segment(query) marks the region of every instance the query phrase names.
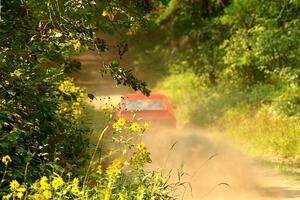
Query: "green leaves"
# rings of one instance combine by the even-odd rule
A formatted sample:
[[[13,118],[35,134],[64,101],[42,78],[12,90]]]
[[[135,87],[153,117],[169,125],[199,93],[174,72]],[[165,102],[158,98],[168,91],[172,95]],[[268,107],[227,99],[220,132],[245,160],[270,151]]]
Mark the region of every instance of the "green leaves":
[[[125,69],[119,66],[119,62],[117,61],[113,61],[113,62],[103,67],[105,68],[100,70],[100,74],[102,75],[106,73],[110,73],[110,74],[116,81],[118,85],[130,86],[131,87],[136,91],[139,90],[144,94],[148,96],[148,94],[149,96],[151,91],[147,88],[147,86],[146,82],[139,80],[132,74],[132,70]]]
[[[154,5],[142,4],[138,1],[130,1],[126,3],[119,1],[91,1],[87,0],[79,1],[68,0],[64,1],[12,0],[1,2],[0,52],[0,154],[8,154],[17,157],[12,165],[12,172],[18,176],[24,172],[26,164],[33,168],[32,173],[27,175],[29,179],[36,175],[36,171],[48,173],[48,168],[43,164],[59,155],[63,165],[70,167],[74,164],[79,165],[85,161],[85,155],[79,163],[77,156],[85,154],[88,143],[86,138],[90,132],[83,118],[83,91],[74,85],[73,80],[67,77],[80,69],[80,63],[73,58],[83,50],[88,49],[100,52],[108,51],[108,44],[101,38],[97,38],[96,34],[100,27],[103,32],[108,33],[117,32],[125,35],[133,26],[136,32],[152,17],[148,15]],[[146,95],[150,92],[147,88],[145,82],[139,80],[133,76],[132,71],[121,68],[118,63],[113,62],[105,67],[104,72],[110,74],[119,84],[130,86],[136,90],[142,90]],[[129,49],[126,43],[119,43],[120,57]],[[98,14],[104,10],[108,13],[104,16]],[[95,99],[93,95],[89,94],[90,99]]]

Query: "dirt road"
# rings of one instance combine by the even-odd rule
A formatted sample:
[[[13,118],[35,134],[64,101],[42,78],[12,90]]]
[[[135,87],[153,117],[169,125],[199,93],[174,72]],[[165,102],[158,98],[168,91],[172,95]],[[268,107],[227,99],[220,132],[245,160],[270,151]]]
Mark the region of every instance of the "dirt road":
[[[261,166],[257,163],[241,153],[234,145],[217,135],[207,133],[198,128],[190,129],[185,128],[174,131],[170,130],[157,133],[148,133],[146,140],[147,144],[152,154],[153,162],[153,166],[159,166],[164,169],[164,172],[173,171],[173,176],[177,176],[177,171],[183,162],[183,171],[190,175],[184,177],[182,181],[190,182],[192,186],[192,192],[186,192],[183,199],[187,199],[236,200],[263,200],[300,199],[300,186],[279,175],[275,170],[266,168]],[[176,143],[172,150],[169,151],[174,143]],[[176,181],[176,178],[171,179]]]
[[[153,168],[160,168],[165,172],[172,171],[174,181],[178,171],[183,162],[183,171],[189,174],[185,176],[182,181],[187,181],[192,183],[192,193],[188,189],[182,199],[220,200],[285,200],[300,199],[300,184],[290,181],[278,174],[275,170],[266,168],[261,166],[253,160],[244,155],[228,141],[220,136],[214,134],[210,134],[198,128],[180,128],[177,130],[168,130],[146,134],[145,139],[147,145],[152,155],[153,163],[148,167]],[[77,83],[86,88],[88,92],[95,94],[97,96],[111,96],[113,101],[117,101],[121,95],[131,91],[129,88],[115,86],[115,82],[107,76],[103,78],[97,73],[103,62],[108,62],[113,56],[118,57],[115,50],[114,55],[110,54],[105,54],[99,57],[96,53],[86,52],[77,58],[82,62],[82,69],[75,79]],[[172,150],[170,151],[171,146],[176,143]],[[99,106],[96,102],[95,109]]]

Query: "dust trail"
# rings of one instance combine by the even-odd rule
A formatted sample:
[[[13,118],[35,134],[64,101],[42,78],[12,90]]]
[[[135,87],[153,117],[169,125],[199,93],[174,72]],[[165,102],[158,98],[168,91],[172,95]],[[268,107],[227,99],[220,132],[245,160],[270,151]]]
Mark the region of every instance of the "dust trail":
[[[300,199],[300,184],[286,180],[275,171],[261,166],[243,154],[229,142],[219,135],[212,134],[198,128],[180,128],[176,130],[156,130],[150,131],[145,135],[144,139],[152,155],[153,163],[147,167],[152,169],[161,168],[166,174],[172,170],[172,181],[176,181],[177,171],[183,165],[183,171],[188,174],[183,177],[182,181],[190,182],[192,186],[192,192],[187,189],[180,190],[177,194],[184,195],[183,199],[223,200],[285,200]],[[112,53],[107,53],[100,56],[90,51],[81,54],[78,58],[82,63],[82,70],[75,77],[76,82],[81,86],[86,88],[88,93],[92,93],[98,97],[110,97],[114,103],[120,96],[133,91],[128,88],[116,86],[114,81],[108,76],[101,78],[98,71],[102,64],[109,61],[117,55],[116,51]],[[100,103],[94,103],[95,110],[99,108]]]
[[[187,175],[182,178],[181,182],[189,182],[192,187],[192,191],[186,188],[184,199],[217,199],[248,200],[253,199],[257,200],[278,199],[300,199],[300,191],[289,188],[279,183],[283,186],[278,188],[278,182],[282,178],[278,175],[274,175],[274,171],[268,170],[261,167],[254,161],[248,158],[237,150],[231,143],[215,135],[209,134],[202,130],[197,128],[183,128],[175,130],[152,131],[145,135],[144,139],[152,155],[153,163],[149,168],[161,168],[165,174],[172,170],[172,181],[177,181],[177,172],[183,164],[183,170]],[[185,189],[183,188],[178,192],[181,196]]]

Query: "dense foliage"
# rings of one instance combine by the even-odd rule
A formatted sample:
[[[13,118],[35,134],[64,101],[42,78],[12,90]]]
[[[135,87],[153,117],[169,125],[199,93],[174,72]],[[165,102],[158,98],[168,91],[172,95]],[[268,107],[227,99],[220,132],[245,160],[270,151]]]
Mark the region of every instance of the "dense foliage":
[[[144,143],[137,141],[148,127],[148,123],[142,124],[127,121],[123,118],[121,118],[103,129],[98,139],[98,144],[102,143],[104,134],[108,134],[107,129],[113,129],[112,134],[109,139],[113,144],[113,160],[111,154],[102,156],[101,159],[92,157],[88,166],[84,171],[84,174],[75,175],[60,166],[60,162],[58,159],[52,166],[52,172],[47,175],[41,176],[34,181],[27,181],[12,179],[12,177],[6,176],[11,164],[16,161],[8,155],[2,157],[2,161],[4,174],[1,179],[9,182],[9,186],[2,195],[2,200],[15,199],[30,199],[35,200],[58,199],[102,199],[106,200],[113,199],[117,199],[121,200],[128,199],[135,199],[139,200],[146,199],[166,199],[170,200],[175,198],[171,196],[176,190],[180,183],[176,183],[172,185],[168,183],[168,178],[161,177],[161,171],[145,171],[144,168],[147,163],[151,162],[150,155]],[[94,153],[100,150],[97,144]]]
[[[239,142],[253,150],[258,151],[261,156],[271,160],[287,162],[299,160],[299,128],[295,121],[299,120],[299,84],[300,22],[300,0],[277,0],[271,1],[249,0],[197,0],[193,1],[185,0],[171,0],[157,22],[158,28],[146,35],[139,35],[140,38],[155,37],[158,42],[154,44],[145,42],[142,47],[137,46],[136,50],[145,49],[138,59],[139,66],[144,70],[152,68],[148,71],[161,79],[155,81],[157,89],[166,93],[177,107],[175,111],[179,122],[187,125],[191,123],[203,126],[218,127],[218,131],[227,133]],[[163,76],[156,75],[155,71],[162,72]]]
[[[162,84],[166,90],[175,90],[177,83],[184,90],[190,90],[195,92],[186,92],[191,94],[190,100],[195,103],[193,119],[200,120],[203,112],[210,112],[212,118],[203,123],[211,122],[217,117],[228,107],[243,103],[251,103],[255,104],[270,103],[274,97],[286,92],[280,106],[277,98],[276,103],[282,111],[290,116],[297,113],[297,89],[299,85],[299,42],[299,29],[300,23],[299,19],[300,5],[299,1],[278,0],[274,1],[245,0],[219,1],[212,0],[208,1],[180,1],[172,0],[163,11],[158,21],[158,29],[148,33],[147,37],[155,35],[158,42],[154,45],[149,43],[142,46],[147,49],[145,55],[138,60],[145,71],[150,66],[165,73],[165,75],[171,75]],[[189,97],[182,95],[176,101],[184,106],[184,100],[189,102]],[[150,54],[152,61],[146,60]],[[198,102],[194,102],[193,98],[199,98]],[[141,34],[141,38],[146,37]]]
[[[169,29],[171,25],[172,35],[166,35],[171,41],[176,37],[178,42],[174,44],[177,49],[170,52],[176,56],[172,63],[182,65],[178,70],[192,69],[203,78],[206,77],[208,86],[221,85],[227,85],[250,86],[254,84],[263,83],[294,85],[298,85],[299,43],[299,2],[282,0],[268,1],[249,0],[245,1],[235,0],[231,1],[185,1],[179,1],[173,12],[174,17],[170,20],[171,22],[161,27]]]
[[[79,87],[75,86],[71,77],[72,73],[81,68],[79,63],[73,58],[82,50],[89,49],[101,52],[109,50],[105,40],[97,37],[96,31],[100,31],[106,34],[111,34],[115,31],[124,34],[143,28],[151,27],[151,21],[145,18],[151,14],[154,5],[138,1],[111,1],[107,2],[63,0],[63,1],[12,0],[1,2],[0,35],[0,135],[0,156],[9,155],[15,159],[10,168],[9,175],[14,178],[24,177],[29,180],[33,178],[49,172],[48,164],[59,158],[62,164],[68,169],[83,164],[86,159],[87,138],[91,132],[85,122],[86,118],[83,111],[83,99],[86,95]],[[121,68],[117,62],[107,63],[100,73],[110,73],[118,84],[128,85],[137,90],[142,90],[146,95],[150,92],[146,87],[145,82],[139,80],[134,77],[131,71]],[[127,51],[125,43],[121,41],[119,45],[119,51],[120,57]]]

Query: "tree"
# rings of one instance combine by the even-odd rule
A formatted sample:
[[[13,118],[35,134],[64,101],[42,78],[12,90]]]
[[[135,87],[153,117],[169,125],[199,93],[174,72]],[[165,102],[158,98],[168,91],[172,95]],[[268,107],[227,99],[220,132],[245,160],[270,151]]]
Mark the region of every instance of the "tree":
[[[72,59],[83,49],[88,48],[99,52],[108,50],[106,43],[103,39],[97,38],[96,33],[99,29],[107,34],[114,32],[125,33],[150,25],[152,20],[145,20],[159,1],[152,3],[148,1],[103,1],[99,2],[87,0],[80,1],[66,0],[51,0],[47,1],[27,0],[12,0],[8,1],[2,1],[0,27],[0,68],[1,72],[0,81],[0,148],[1,156],[11,155],[14,159],[11,175],[16,178],[21,177],[26,174],[28,179],[49,172],[45,162],[54,161],[59,158],[64,165],[70,168],[74,165],[79,165],[85,160],[77,158],[84,153],[88,144],[87,137],[90,131],[86,125],[82,112],[82,105],[83,91],[74,85],[69,76],[73,71],[79,69],[80,64]],[[140,90],[146,94],[150,92],[147,88],[145,82],[139,80],[134,77],[131,71],[119,67],[118,63],[113,62],[100,71],[104,73],[110,73],[116,80],[118,84],[128,85],[136,90]],[[35,174],[28,174],[28,167],[36,170],[30,170]]]

